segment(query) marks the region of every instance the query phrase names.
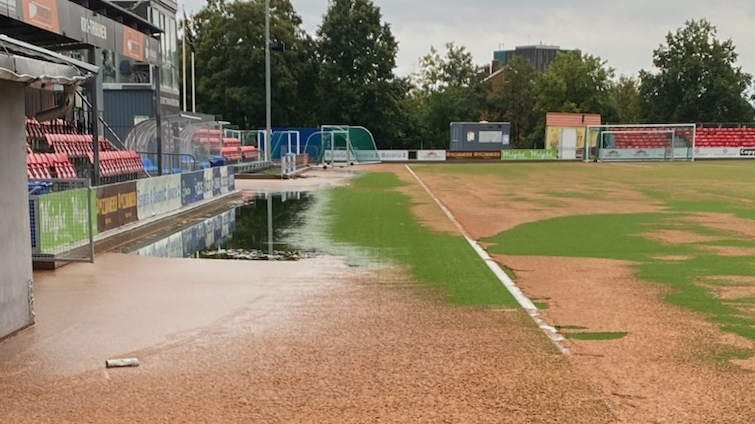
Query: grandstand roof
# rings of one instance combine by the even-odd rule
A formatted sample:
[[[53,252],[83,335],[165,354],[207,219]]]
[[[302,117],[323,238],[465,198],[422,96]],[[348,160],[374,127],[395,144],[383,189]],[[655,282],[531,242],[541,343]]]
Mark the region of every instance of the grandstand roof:
[[[29,84],[36,82],[60,84],[62,85],[79,84],[100,71],[98,67],[66,57],[55,52],[14,39],[0,33],[0,80]]]

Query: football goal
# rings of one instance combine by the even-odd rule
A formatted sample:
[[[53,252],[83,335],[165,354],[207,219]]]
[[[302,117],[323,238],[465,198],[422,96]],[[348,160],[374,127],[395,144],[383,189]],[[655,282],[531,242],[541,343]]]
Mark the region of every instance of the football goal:
[[[380,157],[372,134],[366,128],[359,126],[337,125],[323,125],[318,132],[321,140],[320,162],[334,166],[348,166],[354,164],[379,163]],[[309,151],[310,139],[305,146],[305,150]]]
[[[695,124],[633,124],[629,125],[608,125],[586,126],[584,161],[693,161],[695,146]]]

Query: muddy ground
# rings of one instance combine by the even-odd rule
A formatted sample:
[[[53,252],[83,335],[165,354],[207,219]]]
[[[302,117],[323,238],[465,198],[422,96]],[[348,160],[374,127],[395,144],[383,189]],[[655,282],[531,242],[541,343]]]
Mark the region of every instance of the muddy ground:
[[[755,422],[751,392],[753,378],[743,368],[700,359],[721,344],[747,347],[746,342],[722,334],[696,315],[671,307],[663,301],[664,288],[634,279],[628,264],[614,261],[516,257],[496,258],[516,270],[519,284],[530,297],[549,303],[543,317],[552,324],[588,328],[592,331],[628,331],[626,338],[610,341],[567,341],[571,354],[564,357],[521,310],[454,306],[443,301],[439,294],[413,282],[404,270],[354,268],[333,257],[290,262],[222,262],[210,260],[146,258],[133,255],[105,254],[93,264],[74,264],[52,272],[35,273],[37,326],[0,344],[0,421],[18,423],[250,422],[271,423],[455,422],[494,423],[652,423]],[[494,197],[493,206],[504,204],[506,190],[494,190],[477,182],[450,191],[442,177],[417,172],[474,238],[495,234],[520,223],[568,213],[543,207],[536,198],[513,209],[480,205],[479,198]],[[369,168],[392,171],[411,184],[401,189],[415,200],[414,211],[426,225],[444,231],[458,231],[401,164]],[[345,173],[318,171],[306,179],[286,181],[236,181],[241,189],[252,191],[322,188],[345,183]],[[621,210],[633,202],[600,205],[597,200],[567,199],[575,208]],[[138,368],[104,369],[105,358],[137,356],[142,363]],[[651,211],[657,207],[649,203],[639,209]]]

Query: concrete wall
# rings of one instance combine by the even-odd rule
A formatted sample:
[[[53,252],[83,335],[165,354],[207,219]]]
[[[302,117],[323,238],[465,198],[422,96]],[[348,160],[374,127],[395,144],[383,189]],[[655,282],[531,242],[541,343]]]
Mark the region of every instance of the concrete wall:
[[[30,283],[32,276],[29,212],[27,188],[25,136],[25,113],[24,85],[0,81],[0,149],[0,213],[3,223],[0,227],[0,338],[33,323],[33,316],[30,300]]]

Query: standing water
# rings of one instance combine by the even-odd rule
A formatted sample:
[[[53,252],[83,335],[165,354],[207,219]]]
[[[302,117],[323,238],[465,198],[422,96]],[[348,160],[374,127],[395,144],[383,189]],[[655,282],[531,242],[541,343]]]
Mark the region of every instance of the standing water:
[[[178,230],[174,229],[168,234],[163,233],[149,239],[143,239],[140,244],[124,250],[146,256],[167,257],[190,257],[224,259],[263,260],[294,260],[315,255],[315,251],[304,251],[299,247],[285,242],[287,232],[293,232],[303,224],[307,210],[313,203],[313,196],[305,192],[287,192],[256,196],[244,204],[211,217],[202,217],[188,222]]]

